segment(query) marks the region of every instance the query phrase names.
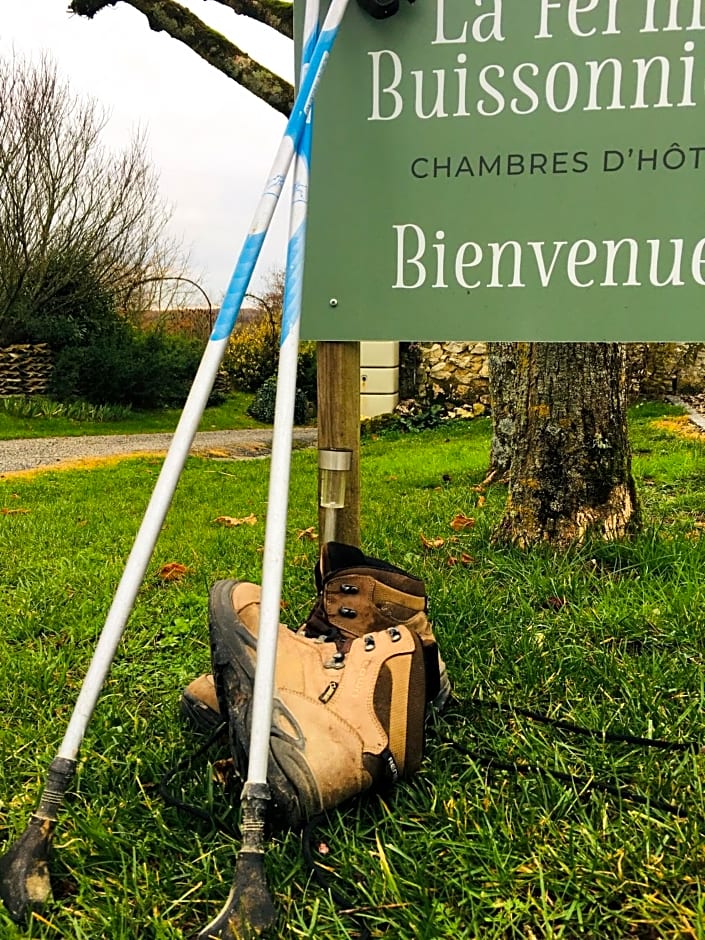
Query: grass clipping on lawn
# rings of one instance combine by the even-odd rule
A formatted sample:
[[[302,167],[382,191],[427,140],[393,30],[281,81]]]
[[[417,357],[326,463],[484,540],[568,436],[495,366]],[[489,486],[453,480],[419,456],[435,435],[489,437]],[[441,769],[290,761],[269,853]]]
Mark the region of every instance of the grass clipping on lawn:
[[[538,711],[592,728],[681,741],[705,741],[705,446],[653,423],[679,415],[667,406],[644,406],[631,412],[634,469],[646,524],[643,534],[625,543],[592,543],[567,554],[494,547],[489,536],[504,510],[505,487],[481,488],[489,457],[490,423],[482,419],[364,443],[362,461],[364,549],[426,579],[431,617],[457,701],[431,724],[421,773],[383,798],[373,797],[330,814],[313,843],[335,886],[348,896],[375,937],[463,940],[521,938],[676,938],[705,936],[701,875],[705,861],[705,759],[700,753],[670,753],[579,738],[473,702],[478,699]],[[182,686],[209,668],[207,597],[209,585],[223,576],[260,581],[268,475],[262,461],[217,461],[189,459],[83,748],[74,790],[59,821],[53,866],[56,899],[30,927],[32,938],[184,940],[208,922],[228,895],[237,843],[163,804],[156,787],[160,776],[199,744],[177,717]],[[4,681],[3,761],[0,765],[0,823],[6,841],[24,830],[65,727],[159,470],[159,460],[139,459],[89,471],[74,470],[0,482],[0,618],[0,665]],[[267,853],[268,879],[281,915],[277,936],[345,940],[358,930],[310,878],[302,860],[299,833],[284,833],[273,841]],[[297,628],[312,609],[318,543],[295,536],[317,525],[316,452],[294,453],[282,619]],[[174,782],[183,797],[233,822],[240,785],[225,791],[212,772],[228,757],[227,746],[217,747]],[[683,808],[678,816],[590,788],[594,781],[629,785],[633,791]],[[543,773],[515,774],[475,762],[449,745],[449,738],[485,755],[545,768]],[[26,936],[0,911],[0,936],[13,940]],[[217,518],[256,519],[252,525],[218,525]],[[566,786],[551,771],[577,775],[581,782]]]
[[[683,437],[690,440],[705,441],[705,432],[700,428],[694,425],[687,414],[678,414],[654,420],[654,426],[660,428],[678,436]]]

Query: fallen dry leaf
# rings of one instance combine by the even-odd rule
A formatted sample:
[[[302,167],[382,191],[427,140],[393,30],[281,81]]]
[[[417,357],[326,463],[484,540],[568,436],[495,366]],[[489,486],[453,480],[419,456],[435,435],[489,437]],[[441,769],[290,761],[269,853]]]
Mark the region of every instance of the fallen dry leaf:
[[[315,531],[315,527],[311,526],[303,530],[299,530],[297,533],[297,539],[305,540],[318,541],[318,535]]]
[[[215,760],[212,766],[213,777],[214,781],[225,788],[229,788],[233,783],[236,774],[234,764],[234,760],[231,758]]]
[[[30,510],[26,508],[20,508],[12,509],[4,507],[0,510],[1,514],[5,515],[22,514],[26,514],[30,513]]]
[[[479,495],[476,503],[477,507],[483,507],[486,501],[486,497],[483,495]]]
[[[449,556],[447,560],[447,564],[450,568],[459,564],[466,566],[471,565],[475,563],[475,558],[467,553],[463,552],[460,556]]]
[[[474,527],[475,523],[475,519],[464,515],[465,514],[458,513],[450,523],[451,528],[457,531],[462,529]]]
[[[242,525],[255,525],[258,521],[256,516],[251,513],[248,517],[236,518],[224,515],[217,517],[213,520],[216,524],[222,525],[226,527],[234,527]]]
[[[565,597],[552,596],[545,599],[541,606],[548,609],[559,610],[567,604],[567,598]]]
[[[158,578],[163,581],[177,581],[182,579],[186,574],[190,573],[191,569],[180,563],[172,562],[164,565],[157,574]]]
[[[420,539],[424,547],[428,549],[437,549],[442,547],[445,543],[445,539],[437,537],[433,538],[426,538],[423,533],[420,533]]]

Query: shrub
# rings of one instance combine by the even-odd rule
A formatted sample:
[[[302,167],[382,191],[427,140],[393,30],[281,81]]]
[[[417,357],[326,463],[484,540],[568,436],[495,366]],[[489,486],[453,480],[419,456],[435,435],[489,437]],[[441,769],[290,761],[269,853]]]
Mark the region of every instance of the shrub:
[[[413,433],[424,430],[436,428],[445,421],[453,419],[453,406],[438,396],[433,402],[419,402],[413,399],[409,399],[399,402],[393,413],[387,413],[364,419],[361,423],[361,435],[365,437],[382,434],[386,432],[399,433]]]
[[[276,376],[270,376],[258,390],[247,411],[250,416],[264,423],[273,423],[274,419],[277,381]],[[295,393],[294,414],[294,423],[299,425],[305,423],[307,419],[308,405],[305,395],[297,388]]]
[[[235,388],[244,391],[256,391],[271,376],[276,372],[279,350],[278,346],[281,317],[275,317],[273,324],[268,317],[259,317],[244,324],[235,331],[229,343],[224,357],[223,366],[228,373]]]
[[[317,399],[317,370],[316,343],[312,341],[300,343],[297,367],[297,387],[305,396],[315,412]]]
[[[276,374],[279,355],[279,338],[281,323],[281,317],[275,314],[272,318],[263,316],[246,323],[233,334],[224,358],[223,367],[228,374],[234,388],[244,391],[257,391],[267,379]],[[297,386],[311,404],[316,402],[316,342],[305,342],[300,345],[297,370]]]
[[[131,331],[125,324],[124,329],[112,335],[99,337],[90,345],[64,348],[57,356],[49,391],[52,396],[62,401],[82,399],[94,404],[128,404],[137,409],[150,409],[183,404],[196,371],[201,353],[200,344],[182,337],[165,335],[158,331],[143,332]]]

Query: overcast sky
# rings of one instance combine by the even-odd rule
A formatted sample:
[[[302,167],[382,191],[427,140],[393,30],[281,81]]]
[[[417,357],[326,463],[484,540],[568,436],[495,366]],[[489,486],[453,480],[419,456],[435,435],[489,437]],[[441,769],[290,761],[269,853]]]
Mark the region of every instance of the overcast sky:
[[[198,276],[214,304],[219,303],[230,277],[284,129],[285,119],[167,35],[151,31],[144,16],[123,2],[101,12],[91,20],[67,14],[68,0],[0,0],[0,55],[15,51],[33,55],[49,51],[74,92],[92,96],[111,112],[105,143],[120,147],[141,127],[147,131],[149,152],[160,177],[162,194],[173,210],[170,232],[190,250],[190,271]],[[289,40],[212,0],[178,0],[245,51],[288,80],[293,80],[293,46]],[[259,286],[270,269],[283,266],[289,205],[284,193],[252,283]]]

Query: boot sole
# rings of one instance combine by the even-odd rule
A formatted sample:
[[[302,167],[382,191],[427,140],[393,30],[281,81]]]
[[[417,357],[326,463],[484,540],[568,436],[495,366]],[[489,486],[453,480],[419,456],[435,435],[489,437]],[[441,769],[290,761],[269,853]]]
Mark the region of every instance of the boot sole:
[[[231,594],[238,582],[233,580],[217,581],[209,594],[209,619],[211,651],[215,686],[222,715],[227,716],[230,742],[237,769],[243,779],[247,779],[255,668],[253,656],[256,650],[256,640],[239,618],[232,605]],[[295,718],[283,704],[275,687],[273,699],[273,726],[270,734],[267,779],[271,792],[270,823],[277,828],[295,828],[307,818],[320,811],[320,798],[303,753],[305,741]],[[298,740],[284,734],[277,726],[283,718],[287,726],[298,732]]]
[[[435,698],[428,704],[428,708],[440,712],[447,704],[451,697],[452,689],[445,664],[440,661],[442,664],[440,670],[440,686],[439,691]]]

